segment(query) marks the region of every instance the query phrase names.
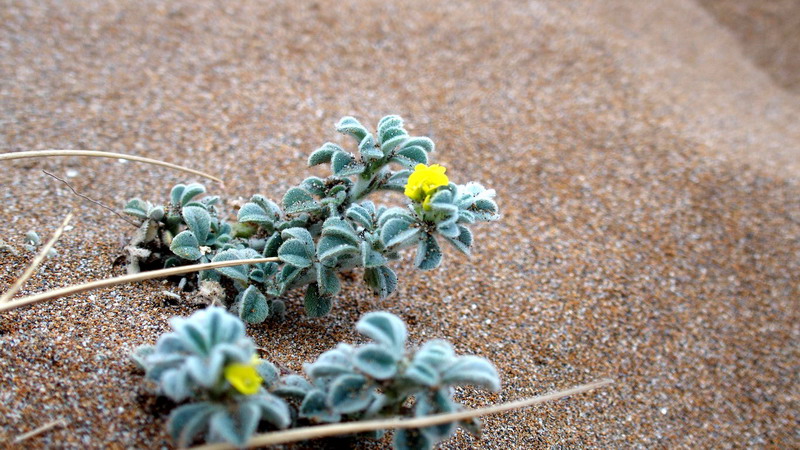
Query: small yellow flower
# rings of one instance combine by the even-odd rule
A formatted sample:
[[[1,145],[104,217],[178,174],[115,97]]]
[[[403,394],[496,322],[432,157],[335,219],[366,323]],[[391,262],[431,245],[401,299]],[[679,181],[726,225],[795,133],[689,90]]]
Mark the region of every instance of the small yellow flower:
[[[437,164],[429,166],[422,164],[418,164],[415,168],[414,172],[410,175],[405,190],[405,195],[415,201],[423,204],[424,209],[429,210],[431,197],[433,193],[438,187],[449,185],[449,179],[445,174],[446,168]]]
[[[254,357],[250,364],[233,363],[225,367],[224,372],[225,379],[241,394],[250,395],[257,393],[263,380],[256,370],[256,366],[258,362],[257,357]]]

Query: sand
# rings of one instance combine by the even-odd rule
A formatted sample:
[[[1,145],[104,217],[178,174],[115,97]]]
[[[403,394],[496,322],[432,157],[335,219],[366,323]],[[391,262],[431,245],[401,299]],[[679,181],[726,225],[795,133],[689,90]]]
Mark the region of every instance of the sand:
[[[452,339],[459,352],[486,355],[498,365],[504,389],[496,395],[466,389],[458,394],[470,407],[517,399],[605,377],[615,378],[613,387],[538,407],[487,418],[481,440],[460,432],[441,448],[724,447],[800,445],[800,310],[797,299],[800,282],[800,102],[795,84],[777,75],[797,66],[797,42],[746,29],[730,2],[657,1],[481,2],[364,2],[62,1],[11,1],[0,12],[0,150],[79,148],[125,152],[182,163],[224,177],[227,189],[206,182],[209,191],[232,202],[259,192],[275,199],[306,176],[305,155],[327,140],[351,144],[332,129],[339,116],[352,115],[371,125],[389,112],[404,115],[412,134],[432,136],[438,149],[434,157],[457,183],[478,180],[497,190],[503,219],[477,228],[475,254],[469,261],[448,250],[443,266],[434,272],[415,272],[409,260],[396,265],[401,282],[398,293],[381,304],[356,280],[347,281],[330,317],[305,319],[299,294],[287,296],[289,319],[248,328],[265,356],[293,371],[339,341],[359,341],[351,326],[364,313],[381,307],[406,318],[415,344],[437,336]],[[171,283],[149,282],[78,295],[0,315],[0,443],[62,417],[67,424],[24,442],[25,447],[153,447],[170,445],[163,428],[168,410],[150,394],[126,354],[167,330],[169,316],[190,314],[197,306],[169,301],[160,291],[178,289]],[[78,191],[117,208],[133,196],[164,202],[173,183],[199,180],[159,168],[110,160],[65,158],[4,163],[0,192],[3,239],[19,246],[29,228],[49,236],[70,209],[77,217],[57,246],[58,252],[23,289],[23,294],[124,273],[114,262],[133,227],[75,196],[41,169],[66,177]],[[0,290],[10,284],[34,255],[20,248],[17,255],[0,254]],[[764,20],[788,38],[800,14],[789,6]],[[777,46],[786,55],[779,65],[764,54]]]

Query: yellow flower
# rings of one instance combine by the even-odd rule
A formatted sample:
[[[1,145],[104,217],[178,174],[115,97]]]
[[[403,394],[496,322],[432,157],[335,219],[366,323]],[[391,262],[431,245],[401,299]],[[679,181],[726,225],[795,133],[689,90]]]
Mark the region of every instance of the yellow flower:
[[[225,367],[224,372],[225,379],[241,394],[250,395],[257,393],[263,380],[256,370],[256,366],[258,363],[258,358],[254,357],[250,364],[233,363]]]
[[[430,202],[432,194],[439,187],[449,185],[449,179],[445,174],[446,168],[437,164],[429,166],[422,164],[418,164],[415,168],[414,172],[410,175],[405,190],[405,195],[417,202],[421,202],[426,210],[430,210]]]

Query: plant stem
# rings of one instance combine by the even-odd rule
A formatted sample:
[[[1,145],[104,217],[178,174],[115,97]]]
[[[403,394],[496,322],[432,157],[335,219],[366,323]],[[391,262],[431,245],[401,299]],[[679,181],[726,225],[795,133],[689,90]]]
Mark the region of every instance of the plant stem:
[[[209,269],[267,262],[278,262],[279,258],[273,257],[271,258],[262,258],[226,261],[190,265],[110,278],[48,291],[14,300],[0,305],[0,313],[24,306],[88,291],[122,284],[200,271]]]
[[[72,213],[68,213],[60,226],[55,231],[51,238],[40,250],[31,263],[17,280],[11,285],[7,291],[0,296],[0,304],[8,302],[19,290],[22,286],[35,272],[38,267],[42,262],[62,234],[65,228],[73,217]]]
[[[246,443],[244,447],[253,447],[288,443],[333,436],[359,433],[383,429],[420,428],[471,419],[476,417],[504,412],[527,407],[573,395],[590,391],[612,383],[611,379],[603,379],[598,381],[544,395],[488,407],[451,413],[404,419],[398,418],[316,426],[261,434],[253,437]],[[213,450],[232,449],[237,447],[226,443],[220,443],[194,447],[195,450]]]
[[[83,156],[130,160],[169,168],[203,177],[224,185],[223,180],[212,175],[197,170],[166,162],[148,158],[132,155],[108,152],[88,150],[43,150],[41,151],[31,151],[4,153],[0,155],[0,161],[28,158],[45,157],[70,156]]]

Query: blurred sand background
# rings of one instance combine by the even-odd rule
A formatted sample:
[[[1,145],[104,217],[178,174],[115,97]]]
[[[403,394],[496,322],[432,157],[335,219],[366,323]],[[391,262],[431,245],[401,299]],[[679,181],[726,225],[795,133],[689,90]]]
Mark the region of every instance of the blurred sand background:
[[[800,3],[791,0],[551,1],[241,1],[8,1],[0,9],[0,148],[3,152],[55,148],[81,148],[131,153],[178,162],[224,177],[227,191],[207,182],[209,192],[230,200],[259,193],[275,199],[306,176],[305,156],[326,140],[350,144],[332,126],[344,114],[373,126],[384,114],[402,114],[412,134],[432,136],[438,147],[433,157],[457,183],[478,180],[497,190],[503,220],[477,228],[475,254],[468,262],[449,250],[442,268],[422,274],[407,261],[396,265],[401,282],[397,295],[379,305],[358,280],[348,281],[329,318],[303,318],[300,294],[288,296],[289,319],[249,328],[266,357],[293,370],[341,340],[356,341],[351,325],[366,311],[382,307],[407,319],[413,342],[447,336],[461,352],[485,355],[497,363],[505,385],[498,395],[463,390],[461,397],[472,406],[517,399],[605,377],[615,378],[613,387],[539,407],[487,418],[481,440],[460,432],[442,448],[727,447],[800,445],[800,307],[800,120]],[[60,417],[69,423],[24,443],[26,447],[152,447],[170,444],[163,430],[167,410],[148,393],[126,354],[168,329],[167,317],[188,314],[198,306],[170,303],[160,292],[175,285],[151,282],[79,295],[0,316],[0,443]],[[18,246],[30,228],[47,237],[71,208],[78,216],[25,293],[121,274],[112,264],[133,227],[75,196],[40,169],[65,177],[81,192],[116,208],[133,196],[164,202],[173,183],[199,180],[142,164],[80,158],[6,162],[0,186],[1,238]],[[0,254],[0,290],[9,285],[33,255],[20,249],[19,255]]]

